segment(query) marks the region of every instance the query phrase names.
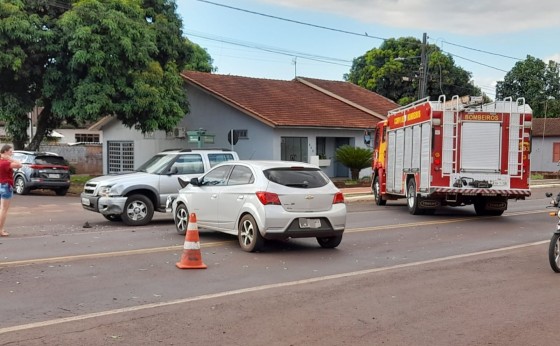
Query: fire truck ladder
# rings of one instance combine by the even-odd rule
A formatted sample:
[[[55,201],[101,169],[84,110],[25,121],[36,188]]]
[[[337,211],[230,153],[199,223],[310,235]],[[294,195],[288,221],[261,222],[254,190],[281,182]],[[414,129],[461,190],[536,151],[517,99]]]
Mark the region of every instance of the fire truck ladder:
[[[442,175],[447,176],[458,171],[457,157],[458,143],[457,128],[458,114],[461,108],[459,96],[457,95],[452,97],[451,107],[445,106],[446,104],[445,95],[441,95],[437,101],[442,105],[444,105],[443,110],[443,132],[442,155]]]
[[[521,177],[523,173],[523,167],[525,158],[523,156],[523,144],[524,140],[523,135],[525,132],[525,126],[524,115],[527,111],[532,112],[529,106],[525,104],[525,98],[519,98],[514,102],[512,97],[508,97],[501,101],[497,101],[489,104],[483,105],[482,110],[485,111],[500,113],[509,113],[510,115],[509,137],[508,148],[508,172],[511,177]]]

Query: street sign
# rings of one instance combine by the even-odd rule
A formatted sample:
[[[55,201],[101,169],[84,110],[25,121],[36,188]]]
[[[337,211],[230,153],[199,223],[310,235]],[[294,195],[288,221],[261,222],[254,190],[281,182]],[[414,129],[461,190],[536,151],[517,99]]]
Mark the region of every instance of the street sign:
[[[228,136],[227,139],[230,144],[234,145],[238,142],[239,136],[239,132],[236,130],[231,130],[228,132]]]

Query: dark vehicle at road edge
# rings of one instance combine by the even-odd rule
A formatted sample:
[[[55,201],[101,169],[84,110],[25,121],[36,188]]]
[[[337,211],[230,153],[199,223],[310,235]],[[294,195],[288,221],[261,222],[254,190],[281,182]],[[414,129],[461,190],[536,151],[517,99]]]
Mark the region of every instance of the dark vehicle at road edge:
[[[46,152],[24,151],[16,150],[13,154],[13,158],[20,161],[23,165],[21,168],[14,170],[14,193],[21,195],[28,194],[31,190],[40,189],[44,189],[53,190],[58,196],[62,196],[66,195],[70,186],[70,168],[68,162],[61,156],[55,153]]]

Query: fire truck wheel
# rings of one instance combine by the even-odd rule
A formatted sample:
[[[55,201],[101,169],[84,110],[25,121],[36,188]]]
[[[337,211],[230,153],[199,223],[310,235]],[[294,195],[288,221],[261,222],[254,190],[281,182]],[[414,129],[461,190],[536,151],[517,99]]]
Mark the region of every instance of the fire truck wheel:
[[[422,210],[419,208],[418,197],[416,191],[416,185],[415,180],[412,178],[408,180],[407,199],[407,203],[408,209],[410,214],[414,215],[418,215],[422,214]]]
[[[386,205],[386,200],[383,200],[380,193],[380,187],[379,178],[376,176],[374,180],[373,188],[373,192],[376,205],[377,205],[381,206]]]

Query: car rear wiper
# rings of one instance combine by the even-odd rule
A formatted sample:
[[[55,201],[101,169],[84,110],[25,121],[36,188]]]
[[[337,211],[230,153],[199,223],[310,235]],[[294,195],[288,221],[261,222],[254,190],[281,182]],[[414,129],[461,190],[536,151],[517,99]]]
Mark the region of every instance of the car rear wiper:
[[[294,183],[290,184],[285,184],[285,186],[290,187],[295,187],[306,188],[310,185],[307,183]]]

